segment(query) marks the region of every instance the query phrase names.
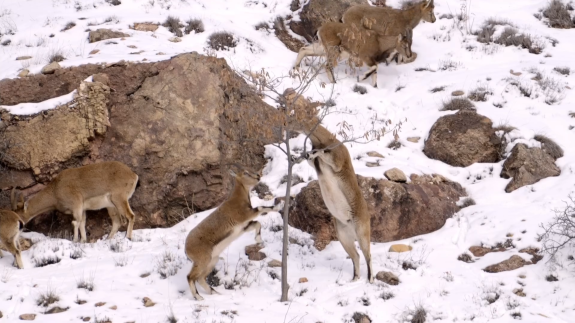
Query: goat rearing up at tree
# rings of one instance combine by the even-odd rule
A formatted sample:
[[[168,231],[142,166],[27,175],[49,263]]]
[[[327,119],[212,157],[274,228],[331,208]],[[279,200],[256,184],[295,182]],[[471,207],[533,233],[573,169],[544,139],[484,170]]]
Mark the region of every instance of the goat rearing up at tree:
[[[187,277],[192,295],[197,300],[204,300],[197,292],[195,284],[196,280],[208,294],[216,291],[207,284],[206,279],[215,266],[222,251],[246,231],[256,230],[255,241],[261,243],[261,223],[252,220],[262,213],[277,210],[281,207],[281,203],[273,207],[262,207],[252,208],[250,198],[250,191],[260,180],[261,174],[252,172],[246,169],[241,169],[237,174],[230,169],[230,174],[236,179],[231,196],[212,213],[191,230],[186,239],[185,246],[186,255],[194,263]]]

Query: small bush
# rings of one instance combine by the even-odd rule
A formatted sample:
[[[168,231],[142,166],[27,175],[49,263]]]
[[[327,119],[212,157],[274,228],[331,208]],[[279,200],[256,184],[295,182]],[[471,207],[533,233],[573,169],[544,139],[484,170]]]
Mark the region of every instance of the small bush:
[[[46,307],[59,301],[60,300],[59,296],[55,294],[53,290],[49,288],[45,293],[40,294],[39,298],[35,301],[38,306]]]
[[[304,182],[303,178],[296,174],[292,174],[292,178],[291,183],[292,187],[296,185]],[[283,184],[287,183],[288,175],[284,175],[280,181],[280,185]]]
[[[114,6],[117,6],[121,4],[121,1],[119,0],[106,0],[106,2]]]
[[[468,96],[468,99],[477,102],[485,102],[488,100],[488,96],[493,94],[493,93],[489,88],[482,86],[479,87],[471,91]]]
[[[455,97],[453,98],[452,98],[448,101],[443,103],[443,107],[442,107],[441,111],[446,111],[465,110],[473,110],[476,108],[470,100],[466,98],[461,98]]]
[[[201,20],[197,19],[189,19],[186,21],[186,25],[184,31],[186,34],[190,34],[192,31],[196,34],[201,33],[205,31],[203,22]]]
[[[550,282],[554,282],[558,281],[558,280],[557,276],[553,275],[554,274],[550,274],[545,277],[546,281]]]
[[[496,30],[496,26],[515,26],[507,20],[503,19],[493,18],[488,18],[484,23],[480,29],[474,32],[477,37],[477,41],[481,43],[488,44],[493,42],[493,36]]]
[[[468,263],[472,263],[474,262],[471,255],[468,253],[463,253],[459,255],[457,259],[460,261]]]
[[[58,50],[50,53],[48,58],[49,62],[50,63],[57,62],[61,62],[65,60],[65,57],[64,57],[62,52]]]
[[[575,24],[572,19],[568,10],[568,8],[564,3],[559,0],[552,0],[547,7],[544,8],[542,12],[543,17],[547,18],[548,25],[553,28],[567,29],[575,27]]]
[[[324,103],[326,107],[331,108],[329,107],[333,107],[337,105],[335,100],[331,98],[330,99],[326,100],[326,102]]]
[[[35,265],[35,267],[42,267],[58,263],[62,260],[57,256],[55,255],[50,255],[52,256],[48,256],[40,258],[36,258],[34,259]]]
[[[367,93],[368,92],[365,86],[358,85],[357,84],[352,88],[353,92],[358,93],[362,95]]]
[[[460,63],[452,61],[453,60],[443,60],[445,61],[440,61],[438,69],[442,71],[452,71],[457,70],[457,69],[460,65]]]
[[[220,286],[221,284],[219,277],[217,276],[218,270],[214,268],[212,271],[206,278],[207,283],[211,286],[214,287]]]
[[[367,315],[363,313],[358,312],[354,312],[354,313],[352,316],[353,323],[359,323],[372,322],[372,319]]]
[[[168,16],[162,26],[166,27],[171,32],[176,36],[178,37],[182,37],[183,36],[182,32],[179,28],[183,27],[181,23],[179,18],[171,16]]]
[[[556,159],[560,158],[564,156],[564,152],[563,150],[559,145],[549,138],[543,135],[534,135],[534,139],[541,143],[542,149],[552,157]]]
[[[520,312],[514,312],[510,314],[514,319],[521,320],[522,318],[522,316]]]
[[[467,197],[461,202],[460,207],[461,209],[474,205],[476,205],[476,201],[475,203],[474,199]]]
[[[398,140],[394,139],[387,145],[387,148],[394,150],[397,150],[402,147],[401,143]]]
[[[536,54],[540,54],[545,47],[545,43],[539,40],[533,38],[531,35],[519,33],[518,30],[512,27],[506,27],[499,37],[494,41],[495,43],[506,46],[517,46],[526,49],[531,53]]]
[[[402,269],[405,270],[410,270],[408,269],[416,270],[417,268],[417,267],[413,262],[409,261],[405,260],[407,261],[403,261],[402,265]]]
[[[2,46],[6,46],[10,45],[11,41],[10,39],[7,39],[5,40],[0,43]]]
[[[72,21],[71,21],[67,23],[61,31],[62,32],[66,31],[70,29],[71,29],[76,26],[76,23]]]
[[[262,199],[267,195],[271,195],[271,191],[268,185],[263,182],[259,182],[253,189],[258,195],[259,198]]]
[[[568,67],[555,67],[553,70],[559,73],[559,74],[566,75],[566,76],[570,75],[570,68]]]
[[[415,311],[412,318],[411,323],[422,323],[426,322],[426,318],[427,314],[426,310],[421,306],[418,306],[415,310]]]
[[[443,91],[446,89],[446,86],[438,86],[436,87],[435,87],[431,89],[430,90],[431,93],[435,93]]]
[[[85,289],[88,291],[93,291],[94,289],[94,284],[93,279],[89,278],[91,279],[82,279],[78,281],[77,282],[77,288],[80,289]]]
[[[258,31],[262,29],[268,31],[270,30],[270,27],[268,23],[266,22],[261,22],[256,25],[255,24],[255,29]]]
[[[215,50],[228,50],[237,46],[237,41],[231,33],[223,31],[225,32],[218,32],[211,34],[208,38],[208,46]]]
[[[384,301],[387,300],[391,299],[392,298],[396,296],[391,292],[390,292],[385,291],[381,293],[379,297],[383,299]]]
[[[120,19],[116,16],[115,15],[107,17],[104,21],[104,23],[112,23],[116,24],[120,22]]]

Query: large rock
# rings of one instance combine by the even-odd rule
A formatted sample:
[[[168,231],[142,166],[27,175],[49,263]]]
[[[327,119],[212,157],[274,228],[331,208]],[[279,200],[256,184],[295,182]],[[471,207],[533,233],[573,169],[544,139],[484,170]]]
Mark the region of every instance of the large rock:
[[[365,0],[310,0],[302,9],[299,15],[300,20],[296,21],[292,20],[289,25],[291,30],[295,33],[305,38],[309,43],[313,42],[316,32],[323,23],[329,21],[340,22],[344,12],[352,5],[365,4],[369,3]]]
[[[122,32],[116,31],[109,29],[99,28],[101,29],[93,30],[95,31],[90,31],[88,37],[90,43],[92,43],[104,40],[109,39],[115,38],[130,37],[130,35]]]
[[[106,160],[118,160],[128,165],[139,175],[139,184],[130,201],[136,215],[136,228],[161,227],[170,226],[195,212],[213,208],[225,199],[232,185],[227,169],[231,163],[239,163],[252,168],[262,167],[265,163],[263,146],[253,139],[266,137],[265,128],[252,126],[264,124],[277,111],[262,101],[245,82],[230,69],[224,60],[191,53],[180,55],[166,61],[136,64],[120,63],[105,67],[89,65],[66,69],[53,75],[41,75],[24,79],[0,81],[0,104],[17,104],[23,102],[38,102],[70,92],[81,84],[82,80],[91,75],[100,74],[99,80],[108,80],[111,91],[104,91],[107,87],[100,82],[86,83],[80,92],[92,93],[69,104],[34,116],[14,116],[2,111],[1,119],[9,125],[0,133],[0,143],[13,142],[0,157],[0,161],[8,167],[0,174],[0,208],[9,207],[8,191],[13,185],[24,189],[25,195],[37,191],[63,169]],[[45,233],[62,234],[72,230],[70,217],[54,212],[51,217],[38,216],[27,228]],[[110,222],[106,210],[88,213],[87,229],[90,239],[97,238],[110,231]],[[248,111],[252,119],[243,118]]]
[[[53,62],[43,67],[41,71],[42,74],[52,74],[57,70],[61,68],[58,62]]]
[[[521,257],[517,255],[513,255],[513,256],[506,260],[496,264],[486,267],[483,271],[490,273],[497,273],[505,271],[511,271],[522,267],[531,263],[525,260]]]
[[[553,157],[540,148],[535,147],[529,148],[524,144],[516,144],[512,150],[510,155],[504,163],[500,176],[503,178],[513,178],[508,184],[504,190],[508,193],[526,185],[531,185],[545,178],[560,175],[561,171],[555,164]]]
[[[400,183],[357,176],[358,182],[368,206],[371,217],[371,241],[376,242],[386,242],[398,240],[432,232],[442,227],[447,219],[460,209],[456,204],[460,197],[466,195],[465,191],[460,184],[448,180],[439,175],[427,175],[419,176],[412,173],[410,183]],[[318,181],[311,181],[296,197],[290,208],[290,225],[314,235],[316,248],[322,251],[328,243],[337,239],[332,218],[323,201]]]
[[[442,161],[452,166],[466,167],[475,163],[494,163],[500,160],[501,139],[495,134],[495,130],[492,126],[492,121],[488,118],[470,110],[462,110],[454,114],[445,116],[438,119],[432,127],[425,143],[423,152],[427,157]]]

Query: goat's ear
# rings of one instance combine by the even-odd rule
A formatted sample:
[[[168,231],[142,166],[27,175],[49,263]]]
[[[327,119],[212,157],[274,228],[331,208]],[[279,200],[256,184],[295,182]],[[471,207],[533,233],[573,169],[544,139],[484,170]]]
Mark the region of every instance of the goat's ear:
[[[233,170],[229,169],[228,171],[231,176],[236,177],[237,176],[235,172]]]
[[[429,7],[430,3],[431,5],[432,0],[426,1],[424,0],[422,3],[422,8],[426,8]]]

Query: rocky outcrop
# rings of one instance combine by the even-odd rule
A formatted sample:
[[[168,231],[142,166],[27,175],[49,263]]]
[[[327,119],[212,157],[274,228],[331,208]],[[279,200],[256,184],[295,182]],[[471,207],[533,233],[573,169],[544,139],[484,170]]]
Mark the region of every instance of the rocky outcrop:
[[[292,20],[289,25],[291,30],[295,33],[305,38],[309,43],[313,42],[316,32],[323,23],[329,21],[340,22],[344,12],[352,5],[365,4],[369,3],[365,0],[311,0],[305,5],[304,5],[299,15],[299,21]]]
[[[2,111],[1,120],[8,124],[0,133],[0,143],[12,143],[0,157],[0,162],[8,167],[0,175],[0,207],[8,207],[8,189],[15,186],[23,189],[27,195],[37,191],[63,169],[108,160],[118,160],[126,164],[139,175],[139,183],[130,203],[136,215],[136,228],[159,227],[170,226],[194,212],[215,207],[224,200],[232,186],[227,170],[229,163],[240,163],[248,167],[257,168],[264,166],[263,148],[256,139],[268,136],[264,129],[252,125],[262,125],[276,110],[264,103],[243,80],[230,69],[224,60],[191,53],[177,56],[170,60],[153,63],[130,64],[122,62],[108,66],[88,65],[60,70],[51,75],[39,75],[24,79],[0,81],[0,104],[17,104],[23,102],[38,102],[79,89],[79,96],[70,104],[32,116],[14,116]],[[40,232],[56,234],[71,230],[70,217],[55,212],[48,218],[44,216],[37,217],[26,227]],[[108,233],[110,224],[107,211],[88,212],[87,229],[90,240]],[[100,82],[81,83],[90,75]],[[250,119],[245,117],[246,111],[250,112]]]
[[[94,31],[90,31],[88,37],[90,43],[92,43],[104,40],[109,39],[115,38],[130,37],[130,35],[122,32],[116,31],[109,29],[108,29],[101,28]]]
[[[466,167],[475,163],[494,163],[500,160],[501,139],[496,135],[490,119],[471,110],[462,110],[454,114],[445,116],[438,119],[432,127],[425,143],[423,152],[427,157],[442,161],[452,166]]]
[[[460,197],[466,195],[465,191],[460,184],[450,181],[439,175],[420,175],[412,174],[410,183],[400,183],[357,176],[360,188],[367,202],[371,218],[371,241],[376,242],[385,242],[403,239],[435,231],[442,227],[447,219],[460,209],[456,204]],[[295,201],[291,204],[289,221],[292,226],[314,235],[315,247],[321,251],[328,243],[337,239],[332,218],[323,201],[318,181],[312,181],[296,196]]]
[[[503,178],[512,178],[504,190],[508,193],[526,185],[530,185],[536,183],[542,179],[554,176],[560,176],[561,170],[555,164],[553,157],[540,148],[535,147],[529,148],[524,144],[516,144],[512,150],[510,155],[504,163],[500,176]]]

